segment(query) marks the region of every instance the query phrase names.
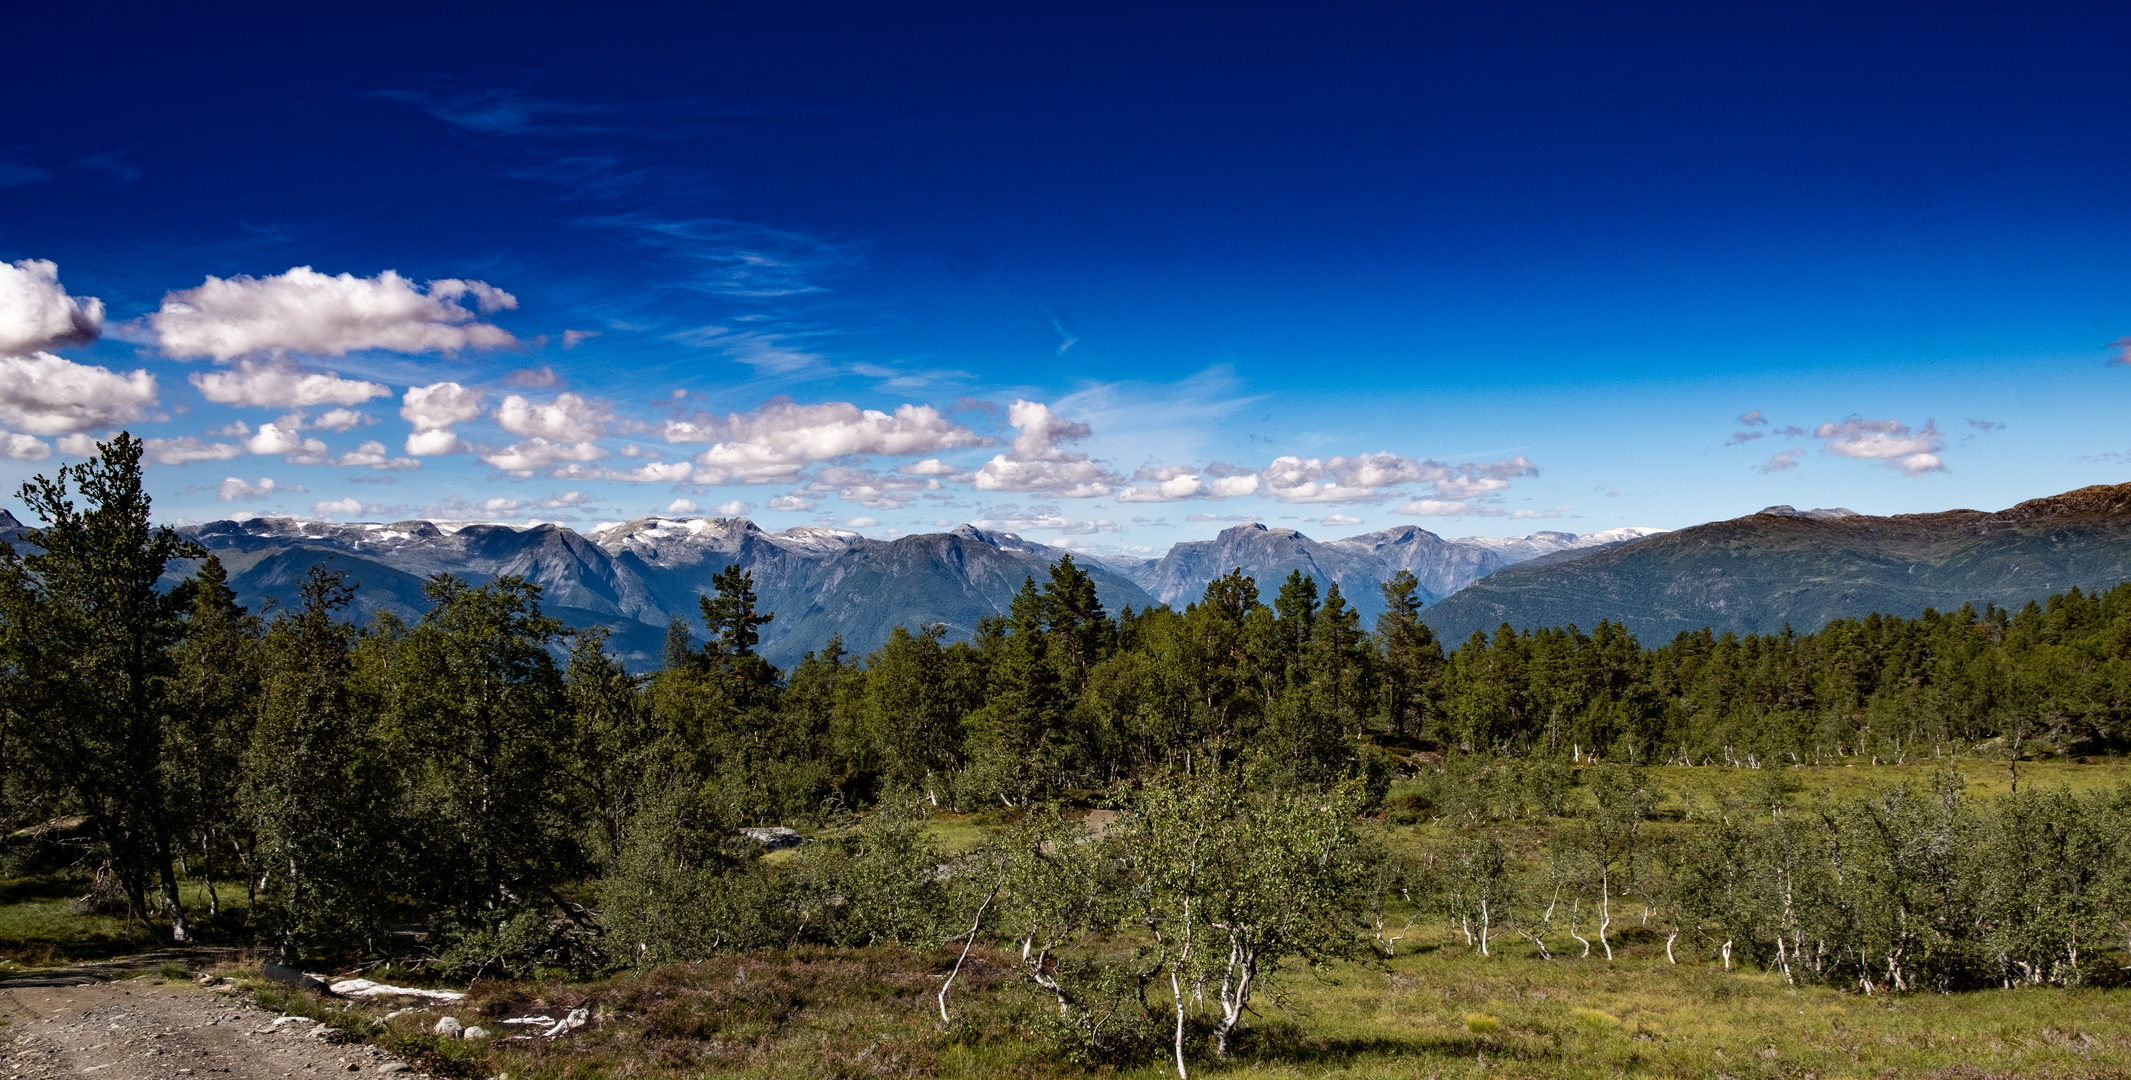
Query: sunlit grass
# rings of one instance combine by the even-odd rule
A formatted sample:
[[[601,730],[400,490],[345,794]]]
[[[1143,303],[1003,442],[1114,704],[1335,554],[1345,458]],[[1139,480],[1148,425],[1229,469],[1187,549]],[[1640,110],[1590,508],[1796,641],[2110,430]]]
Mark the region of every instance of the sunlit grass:
[[[1404,1078],[1417,1076],[1622,1077],[2120,1076],[2131,1070],[2131,991],[2027,989],[1889,998],[1785,984],[1780,975],[1754,970],[1724,971],[1709,961],[1666,964],[1660,947],[1628,947],[1615,959],[1541,959],[1523,948],[1481,958],[1454,935],[1432,932],[1420,946],[1392,959],[1286,971],[1283,997],[1251,1020],[1234,1059],[1218,1061],[1203,1036],[1192,1039],[1188,1060],[1194,1075]],[[1176,1074],[1165,1044],[1146,1044],[1121,1059],[1086,1060],[1044,1020],[1051,1006],[1022,981],[1007,954],[982,954],[955,985],[950,1023],[940,1022],[934,994],[952,957],[948,951],[803,948],[718,959],[585,983],[483,982],[467,1002],[399,1016],[380,1029],[387,1045],[451,1075],[549,1078],[733,1076],[763,1078],[878,1075],[1163,1077]],[[592,1012],[593,1026],[556,1041],[463,1043],[428,1034],[437,1016],[448,1013],[495,1028],[505,1015],[557,1015],[579,1006]],[[273,988],[275,1007],[301,1010]],[[353,1032],[363,1025],[340,1013],[335,1019]]]
[[[88,880],[76,875],[47,874],[0,881],[0,972],[47,968],[144,952],[166,946],[169,942],[152,936],[137,920],[121,914],[82,914],[75,911],[72,903],[89,889]],[[242,929],[245,900],[241,886],[219,883],[220,916],[210,918],[207,887],[196,880],[180,884],[180,893],[198,938],[211,942],[234,941]],[[158,926],[168,925],[159,915]]]

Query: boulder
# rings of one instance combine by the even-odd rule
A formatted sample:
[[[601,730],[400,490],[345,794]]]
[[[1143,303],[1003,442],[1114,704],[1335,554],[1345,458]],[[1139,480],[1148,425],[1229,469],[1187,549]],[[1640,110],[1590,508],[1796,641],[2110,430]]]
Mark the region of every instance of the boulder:
[[[446,1016],[439,1019],[433,1027],[433,1033],[444,1038],[461,1038],[463,1031],[463,1027],[460,1021],[454,1017]]]
[[[796,831],[788,827],[777,826],[775,827],[750,827],[739,830],[743,837],[760,844],[772,851],[795,847],[805,842],[805,838]]]

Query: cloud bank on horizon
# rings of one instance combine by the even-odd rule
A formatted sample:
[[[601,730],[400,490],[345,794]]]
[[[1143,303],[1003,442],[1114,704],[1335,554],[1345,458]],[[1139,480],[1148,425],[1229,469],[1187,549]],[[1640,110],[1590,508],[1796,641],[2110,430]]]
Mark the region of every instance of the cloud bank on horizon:
[[[1004,432],[986,434],[927,403],[903,403],[886,412],[843,401],[801,403],[780,395],[744,413],[673,409],[689,396],[681,387],[663,395],[664,413],[563,390],[541,400],[506,388],[562,382],[551,366],[535,381],[514,370],[483,387],[449,380],[394,387],[314,367],[323,358],[378,352],[449,361],[464,351],[510,349],[518,338],[480,317],[519,307],[513,295],[480,280],[447,279],[420,285],[388,269],[368,278],[296,267],[277,275],[217,279],[166,294],[159,309],[128,324],[129,339],[175,361],[208,359],[220,367],[186,377],[201,400],[183,413],[191,417],[209,405],[282,412],[255,425],[240,417],[193,433],[161,434],[186,422],[160,412],[162,383],[144,368],[124,374],[54,356],[50,349],[92,345],[102,332],[103,303],[68,295],[50,261],[23,260],[0,276],[0,367],[14,375],[0,392],[0,417],[21,431],[0,431],[10,458],[39,462],[55,453],[38,435],[64,435],[57,452],[80,458],[120,426],[141,427],[151,462],[169,467],[273,456],[288,466],[416,471],[430,460],[468,454],[505,477],[670,487],[700,496],[728,487],[785,486],[766,501],[772,511],[811,511],[830,499],[877,511],[901,511],[922,500],[950,507],[980,493],[1038,495],[1049,499],[1153,503],[1242,499],[1348,506],[1400,503],[1393,513],[1417,517],[1554,516],[1498,507],[1513,480],[1540,474],[1526,457],[1453,464],[1378,451],[1320,459],[1281,454],[1255,469],[1230,463],[1141,465],[1134,485],[1102,460],[1067,446],[1091,439],[1092,425],[1060,414],[1048,403],[1017,398],[1003,407]],[[342,435],[382,421],[359,407],[398,394],[405,455],[391,456],[375,437],[336,451],[316,431]],[[978,519],[1023,531],[1116,531],[1114,522],[1008,507],[1003,517]],[[565,510],[593,502],[575,491],[539,500],[496,499],[447,505],[446,510],[513,519],[530,510]],[[213,487],[217,501],[257,501],[310,490],[302,483],[231,476]],[[409,508],[344,497],[314,501],[308,513],[323,518],[402,512]],[[494,446],[467,440],[457,428],[483,419],[512,442]],[[705,446],[682,460],[656,461],[672,447]],[[675,498],[666,513],[698,513],[694,499]],[[718,512],[749,513],[754,503],[726,499]],[[878,518],[822,518],[871,529]],[[641,465],[596,465],[618,454]],[[1334,514],[1326,522],[1358,525],[1361,519]]]
[[[518,338],[481,317],[520,306],[514,295],[480,280],[445,279],[420,285],[395,273],[324,275],[304,265],[273,276],[217,279],[166,294],[159,309],[129,324],[130,339],[176,361],[208,359],[221,367],[186,377],[205,405],[288,411],[255,426],[240,417],[196,434],[157,434],[182,422],[161,411],[161,383],[145,367],[126,374],[61,358],[49,350],[92,345],[103,331],[103,302],[69,295],[51,261],[21,260],[0,272],[0,423],[0,449],[17,461],[43,461],[56,451],[38,436],[60,435],[58,454],[82,458],[120,426],[142,428],[151,462],[171,467],[270,456],[289,466],[417,472],[430,460],[470,454],[497,477],[658,486],[703,497],[729,487],[784,487],[764,501],[773,512],[808,512],[834,500],[877,511],[901,511],[923,502],[954,508],[981,494],[1024,494],[1059,500],[1147,504],[1242,501],[1355,507],[1390,505],[1394,515],[1418,518],[1552,518],[1569,509],[1505,508],[1502,494],[1541,468],[1524,456],[1452,463],[1380,450],[1321,458],[1280,455],[1254,467],[1226,462],[1140,465],[1129,479],[1089,453],[1066,448],[1096,434],[1091,424],[1063,416],[1048,403],[1017,398],[1003,407],[1004,432],[988,435],[926,403],[903,403],[886,412],[843,401],[801,403],[780,395],[746,412],[679,411],[690,391],[676,387],[644,409],[564,390],[540,399],[509,388],[559,386],[564,377],[545,365],[533,379],[521,368],[474,387],[448,380],[400,388],[313,368],[320,359],[378,352],[449,361],[465,351],[515,348]],[[1881,463],[1907,477],[1946,471],[1938,427],[1856,417],[1777,429],[1755,409],[1740,416],[1730,444],[1808,433],[1831,456]],[[532,515],[565,520],[597,498],[575,490],[535,500],[500,498],[420,507],[343,498],[313,501],[307,514],[325,519],[415,513],[509,519]],[[1112,519],[1009,505],[970,520],[1009,531],[1078,534],[1124,531]],[[405,453],[394,456],[374,437],[336,451],[315,431],[340,435],[381,422],[359,406],[397,394]],[[303,483],[231,476],[213,487],[218,502],[256,502],[309,491]],[[510,443],[469,442],[457,428],[484,419]],[[1807,453],[1794,447],[1758,467],[1764,474],[1795,468]],[[880,528],[877,517],[829,513],[816,520],[858,528]],[[678,496],[663,508],[668,515],[701,513],[697,500]],[[754,512],[754,502],[731,498],[715,504],[721,515]],[[1364,524],[1360,517],[1331,512],[1318,521],[1331,528]],[[643,464],[601,464],[618,455]],[[1986,433],[2003,424],[1969,421]],[[685,459],[657,460],[676,447]]]

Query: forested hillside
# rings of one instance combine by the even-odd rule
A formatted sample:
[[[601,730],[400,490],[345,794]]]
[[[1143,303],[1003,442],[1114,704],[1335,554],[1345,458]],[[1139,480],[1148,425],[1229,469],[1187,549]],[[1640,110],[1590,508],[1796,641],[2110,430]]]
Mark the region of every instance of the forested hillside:
[[[899,627],[862,656],[829,637],[784,671],[757,651],[772,612],[738,566],[719,571],[692,624],[673,624],[658,672],[632,676],[598,629],[571,631],[544,610],[541,587],[511,574],[480,584],[431,575],[420,616],[345,620],[355,590],[329,567],[308,569],[294,602],[262,613],[238,605],[223,561],[151,522],[139,485],[140,444],[121,435],[96,459],[24,489],[36,525],[0,554],[0,759],[11,826],[75,830],[123,909],[157,936],[196,937],[185,883],[245,894],[243,932],[287,958],[412,956],[444,978],[539,970],[590,973],[778,945],[994,940],[1021,952],[1020,973],[1089,1053],[1133,1055],[1188,1034],[1227,1056],[1263,986],[1292,961],[1391,954],[1395,919],[1442,918],[1483,956],[1519,940],[1547,957],[1579,940],[1610,958],[1630,917],[1676,962],[1682,952],[1873,991],[2083,981],[2131,927],[2131,882],[2115,840],[2131,820],[2131,796],[2023,793],[1984,807],[1965,801],[1959,776],[1794,813],[1790,763],[2018,761],[2119,751],[2131,736],[2131,584],[2020,608],[1842,620],[1805,635],[1684,634],[1650,648],[1616,625],[1476,635],[1448,651],[1424,622],[1410,573],[1379,586],[1384,614],[1366,627],[1341,589],[1295,573],[1274,587],[1232,571],[1187,605],[1112,614],[1087,569],[1061,557],[964,642],[946,643],[938,626]],[[1712,766],[1755,776],[1734,795],[1668,812],[1652,766]],[[741,829],[774,825],[814,835],[793,860],[772,862]],[[945,850],[928,819],[978,811],[997,826]],[[199,567],[176,589],[158,588],[167,568],[192,558]],[[1191,987],[1215,1004],[1183,1019]]]
[[[1870,612],[1912,617],[1933,606],[1944,612],[1967,605],[2017,607],[2067,589],[2106,590],[2131,577],[2131,484],[2095,486],[2028,501],[1995,513],[1972,510],[1881,517],[1842,511],[1799,512],[1783,506],[1622,544],[1578,558],[1555,557],[1499,570],[1430,609],[1430,621],[1455,639],[1508,622],[1521,630],[1612,621],[1651,641],[1707,627],[1744,634],[1805,630]]]

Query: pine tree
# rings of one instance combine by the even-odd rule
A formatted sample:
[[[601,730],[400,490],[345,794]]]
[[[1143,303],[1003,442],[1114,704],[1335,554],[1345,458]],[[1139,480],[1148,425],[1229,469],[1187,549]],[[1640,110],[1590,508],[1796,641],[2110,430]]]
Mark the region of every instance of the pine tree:
[[[986,702],[972,715],[973,741],[970,782],[979,794],[1026,807],[1031,797],[1053,786],[1062,761],[1061,726],[1068,700],[1052,655],[1054,649],[1066,653],[1069,672],[1078,624],[1070,623],[1056,636],[1045,628],[1057,611],[1052,597],[1039,594],[1032,578],[1026,580],[1011,604],[1008,633],[991,667]]]
[[[1376,623],[1376,635],[1383,652],[1381,692],[1382,714],[1393,736],[1420,737],[1428,732],[1434,716],[1444,661],[1443,651],[1432,630],[1419,619],[1418,581],[1410,571],[1402,570],[1382,586],[1385,608]]]

